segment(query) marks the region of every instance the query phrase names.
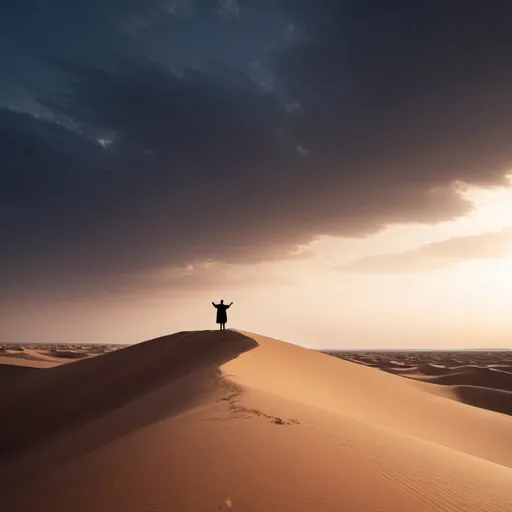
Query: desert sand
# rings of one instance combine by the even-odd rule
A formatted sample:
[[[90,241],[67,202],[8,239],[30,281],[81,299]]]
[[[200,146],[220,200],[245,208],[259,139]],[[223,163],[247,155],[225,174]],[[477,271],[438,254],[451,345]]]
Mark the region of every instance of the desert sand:
[[[118,350],[124,347],[123,345],[113,345],[87,344],[82,346],[69,344],[39,344],[34,343],[26,344],[0,345],[0,365],[12,365],[39,368],[48,368],[67,363],[79,359],[89,358]]]
[[[429,392],[471,405],[510,415],[512,415],[512,351],[471,351],[467,350],[454,353],[421,351],[403,352],[336,352],[331,354],[346,360],[378,368],[383,371],[433,385],[423,387]]]
[[[274,511],[457,512],[510,512],[512,508],[512,416],[465,403],[449,386],[423,381],[418,368],[404,376],[381,370],[377,361],[364,365],[254,334],[229,331],[180,332],[96,357],[89,357],[43,369],[15,366],[0,374],[4,388],[0,401],[0,510],[11,512],[115,512],[214,511],[261,512]],[[407,371],[404,364],[397,361],[393,366]]]

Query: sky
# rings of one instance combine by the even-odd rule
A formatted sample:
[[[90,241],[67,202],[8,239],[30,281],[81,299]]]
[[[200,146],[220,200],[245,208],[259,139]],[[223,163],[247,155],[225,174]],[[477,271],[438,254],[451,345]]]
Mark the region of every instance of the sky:
[[[216,328],[213,301],[233,302],[227,327],[248,330],[313,348],[512,348],[512,3],[505,0],[458,2],[355,0],[93,0],[79,3],[60,0],[4,0],[0,24],[0,108],[0,342],[134,343],[177,331]]]

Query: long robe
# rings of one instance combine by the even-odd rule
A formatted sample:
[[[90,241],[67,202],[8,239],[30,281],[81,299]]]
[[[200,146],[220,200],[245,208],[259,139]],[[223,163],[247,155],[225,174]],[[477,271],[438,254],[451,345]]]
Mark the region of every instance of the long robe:
[[[223,324],[227,323],[227,310],[230,306],[231,305],[221,304],[214,304],[217,310],[216,321],[217,324]]]

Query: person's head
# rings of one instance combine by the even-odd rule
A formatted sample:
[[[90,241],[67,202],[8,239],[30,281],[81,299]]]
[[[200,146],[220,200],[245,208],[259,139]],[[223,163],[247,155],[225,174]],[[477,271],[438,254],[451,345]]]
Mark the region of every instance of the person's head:
[[[221,299],[220,302],[222,304],[225,302]]]

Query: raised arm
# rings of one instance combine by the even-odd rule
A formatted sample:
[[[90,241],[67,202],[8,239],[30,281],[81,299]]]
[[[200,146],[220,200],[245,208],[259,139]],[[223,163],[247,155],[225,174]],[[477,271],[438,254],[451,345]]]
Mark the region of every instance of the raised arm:
[[[216,309],[217,307],[217,306],[212,300],[212,304]]]

